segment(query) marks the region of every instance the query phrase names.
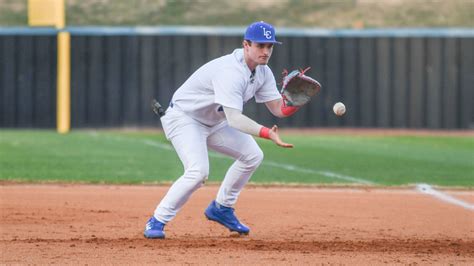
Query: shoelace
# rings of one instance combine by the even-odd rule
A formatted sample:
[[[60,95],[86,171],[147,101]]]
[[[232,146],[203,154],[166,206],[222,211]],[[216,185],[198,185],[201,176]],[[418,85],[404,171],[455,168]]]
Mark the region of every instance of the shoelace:
[[[150,228],[152,229],[156,229],[163,230],[164,226],[163,224],[158,221],[153,220],[153,221],[150,222],[149,225],[150,223]]]
[[[236,216],[235,217],[234,210],[235,212],[234,208],[226,207],[221,206],[220,210],[222,211],[222,215],[223,213],[227,218],[231,218],[234,222],[239,223],[241,223],[240,222]]]
[[[221,205],[217,205],[217,209],[218,209],[224,212],[229,212],[234,213],[234,208],[230,207],[226,207]]]

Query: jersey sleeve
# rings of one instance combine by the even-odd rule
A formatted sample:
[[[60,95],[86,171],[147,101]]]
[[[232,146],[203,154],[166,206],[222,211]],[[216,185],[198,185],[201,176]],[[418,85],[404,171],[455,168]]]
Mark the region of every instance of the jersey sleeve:
[[[268,66],[265,66],[264,70],[264,74],[265,76],[263,85],[257,90],[255,96],[255,100],[257,103],[261,103],[268,102],[274,100],[281,99],[281,96],[276,85],[276,82],[274,76],[272,72]]]
[[[214,102],[223,106],[233,108],[238,110],[243,111],[243,90],[244,86],[243,81],[237,73],[230,68],[228,69],[224,69],[215,75],[212,81],[212,85],[214,89],[215,98]]]

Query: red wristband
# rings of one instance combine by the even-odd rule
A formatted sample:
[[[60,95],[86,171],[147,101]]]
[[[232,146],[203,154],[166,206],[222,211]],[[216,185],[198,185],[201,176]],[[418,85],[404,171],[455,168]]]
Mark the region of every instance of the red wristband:
[[[298,111],[299,107],[293,106],[287,106],[283,104],[281,107],[282,114],[287,117],[292,115]]]
[[[295,106],[288,106],[286,103],[286,96],[284,95],[282,95],[282,101],[281,110],[282,114],[286,117],[293,115],[294,113],[298,111],[299,107]]]
[[[261,128],[259,133],[259,137],[267,139],[270,139],[269,133],[270,129],[266,127],[262,126],[262,128]]]

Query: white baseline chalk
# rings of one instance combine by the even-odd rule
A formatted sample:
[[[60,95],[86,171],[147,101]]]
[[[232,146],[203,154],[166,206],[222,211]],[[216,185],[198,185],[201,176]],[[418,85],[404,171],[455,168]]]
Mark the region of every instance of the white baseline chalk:
[[[318,174],[330,178],[342,180],[347,181],[354,183],[369,185],[373,185],[374,183],[370,181],[363,179],[328,171],[315,170],[301,167],[290,164],[284,164],[268,160],[264,160],[261,164],[271,166],[273,167],[302,173]],[[149,140],[145,140],[144,143],[151,146],[167,150],[173,150],[172,146],[168,144],[165,144]],[[209,154],[211,157],[218,158],[231,159],[230,157],[214,152],[210,152]]]
[[[416,188],[417,188],[418,191],[422,193],[427,194],[445,202],[460,206],[464,208],[469,210],[474,211],[474,205],[461,200],[453,197],[449,195],[436,190],[431,187],[430,185],[426,184],[418,184]]]
[[[326,177],[338,179],[360,184],[373,185],[376,184],[368,180],[340,174],[328,171],[316,170],[304,168],[289,164],[284,164],[266,160],[261,164],[267,165],[278,168],[303,173],[307,173],[318,174]],[[474,211],[474,205],[469,203],[453,197],[445,193],[443,193],[434,189],[428,184],[417,184],[416,189],[421,193],[426,194],[436,198],[442,201],[462,207],[468,210]],[[172,151],[175,149],[169,144],[167,144],[150,140],[145,140],[141,143],[168,151]],[[225,159],[231,159],[230,157],[214,152],[209,152],[210,157]],[[120,141],[129,141],[131,140],[126,138],[120,137],[113,137],[113,139]]]

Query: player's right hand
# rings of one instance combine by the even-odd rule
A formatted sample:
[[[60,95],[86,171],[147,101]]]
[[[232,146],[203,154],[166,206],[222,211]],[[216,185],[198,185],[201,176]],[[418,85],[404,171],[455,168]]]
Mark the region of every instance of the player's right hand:
[[[294,147],[293,144],[286,143],[282,141],[278,133],[278,129],[277,125],[275,125],[270,129],[269,133],[269,136],[272,141],[279,146],[286,148],[292,148]]]

